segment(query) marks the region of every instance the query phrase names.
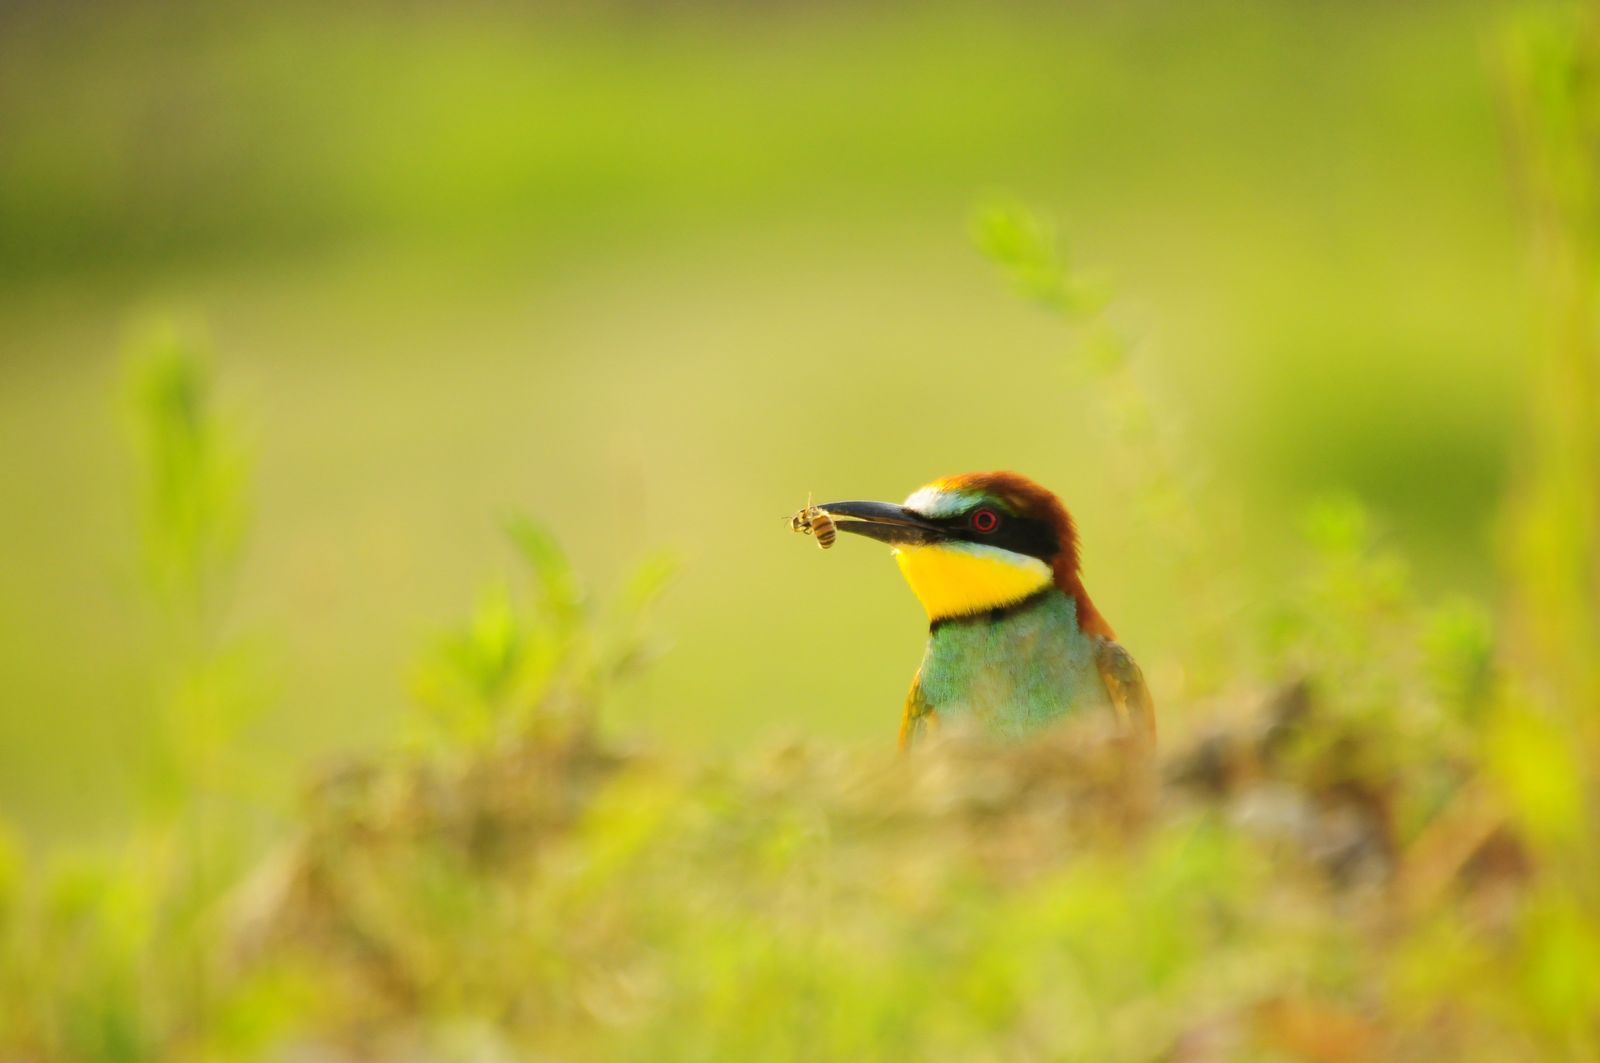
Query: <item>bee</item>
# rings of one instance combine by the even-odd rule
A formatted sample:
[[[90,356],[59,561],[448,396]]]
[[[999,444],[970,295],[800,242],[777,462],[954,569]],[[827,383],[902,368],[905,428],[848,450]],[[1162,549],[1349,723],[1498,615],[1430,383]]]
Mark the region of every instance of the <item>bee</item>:
[[[832,546],[836,538],[836,527],[831,517],[826,511],[814,506],[809,496],[807,505],[790,517],[790,526],[792,531],[814,536],[820,548],[827,549]]]
[[[808,518],[810,531],[815,537],[820,548],[827,549],[832,546],[836,538],[836,527],[832,518],[826,511],[813,507],[808,507]]]

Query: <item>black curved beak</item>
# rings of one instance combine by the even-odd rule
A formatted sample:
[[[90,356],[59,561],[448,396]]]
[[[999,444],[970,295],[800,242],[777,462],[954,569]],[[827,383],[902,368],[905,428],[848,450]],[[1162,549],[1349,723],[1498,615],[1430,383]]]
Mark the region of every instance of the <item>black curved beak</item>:
[[[919,515],[897,504],[871,501],[842,501],[822,504],[817,507],[832,516],[839,531],[849,532],[891,544],[925,545],[944,540],[948,537],[943,529]]]

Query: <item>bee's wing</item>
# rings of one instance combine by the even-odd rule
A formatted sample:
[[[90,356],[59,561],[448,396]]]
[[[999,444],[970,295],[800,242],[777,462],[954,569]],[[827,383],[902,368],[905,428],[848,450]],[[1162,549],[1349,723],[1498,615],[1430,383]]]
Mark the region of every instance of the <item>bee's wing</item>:
[[[1140,669],[1129,653],[1118,643],[1109,639],[1102,639],[1096,655],[1096,664],[1119,720],[1130,732],[1153,746],[1156,736],[1153,702]]]

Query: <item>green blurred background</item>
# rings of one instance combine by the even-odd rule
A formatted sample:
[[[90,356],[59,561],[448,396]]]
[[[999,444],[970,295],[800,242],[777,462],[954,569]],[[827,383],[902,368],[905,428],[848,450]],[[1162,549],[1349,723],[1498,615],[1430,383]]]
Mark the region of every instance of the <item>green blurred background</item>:
[[[807,496],[899,498],[933,475],[998,466],[1021,469],[1060,492],[1080,520],[1090,590],[1163,694],[1183,684],[1189,607],[1161,556],[1171,548],[1125,489],[1133,471],[1108,455],[1065,329],[1006,289],[966,234],[973,207],[998,197],[1035,203],[1056,217],[1077,262],[1110,272],[1143,378],[1207,479],[1202,503],[1231,607],[1241,615],[1287,569],[1303,502],[1330,489],[1356,492],[1418,563],[1425,587],[1488,594],[1495,514],[1512,455],[1530,291],[1486,48],[1504,4],[1187,2],[1065,5],[724,5],[290,4],[248,14],[186,3],[7,7],[0,31],[0,810],[41,837],[101,836],[123,823],[153,706],[150,612],[141,600],[132,455],[118,405],[126,344],[150,321],[196,322],[210,338],[225,399],[251,458],[251,526],[226,627],[256,649],[271,695],[252,740],[287,792],[306,755],[390,741],[413,708],[412,662],[485,581],[514,568],[498,519],[516,508],[546,519],[602,589],[653,547],[673,547],[685,565],[657,620],[672,650],[615,708],[612,725],[669,744],[738,748],[790,734],[886,745],[924,636],[921,612],[882,553],[853,544],[825,556],[785,532],[783,518]]]

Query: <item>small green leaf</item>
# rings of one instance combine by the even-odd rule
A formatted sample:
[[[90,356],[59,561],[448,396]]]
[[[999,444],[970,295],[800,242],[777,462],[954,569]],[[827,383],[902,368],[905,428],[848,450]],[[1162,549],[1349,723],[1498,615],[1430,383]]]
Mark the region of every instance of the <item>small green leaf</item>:
[[[541,608],[564,629],[572,627],[583,614],[584,600],[583,590],[569,559],[547,527],[522,514],[515,514],[505,522],[505,531],[533,574]]]

